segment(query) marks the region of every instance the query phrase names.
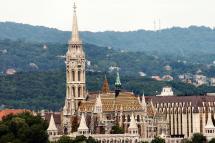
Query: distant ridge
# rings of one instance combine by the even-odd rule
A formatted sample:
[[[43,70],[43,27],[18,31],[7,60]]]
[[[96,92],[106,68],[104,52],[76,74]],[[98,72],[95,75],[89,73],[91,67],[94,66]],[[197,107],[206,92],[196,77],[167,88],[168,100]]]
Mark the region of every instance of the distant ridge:
[[[151,53],[168,54],[175,54],[181,56],[188,56],[191,54],[201,53],[206,54],[210,53],[211,54],[215,53],[215,30],[204,26],[200,27],[194,26],[190,26],[189,28],[185,28],[175,27],[155,32],[156,31],[150,31],[142,30],[126,32],[115,32],[111,31],[101,32],[81,32],[81,35],[84,42],[101,46],[113,47],[115,49],[119,49],[131,51],[143,51]],[[57,29],[40,26],[32,26],[27,24],[23,24],[10,22],[0,22],[0,39],[10,39],[15,40],[19,39],[28,41],[44,43],[48,42],[55,43],[67,43],[71,33],[66,31],[61,31]]]

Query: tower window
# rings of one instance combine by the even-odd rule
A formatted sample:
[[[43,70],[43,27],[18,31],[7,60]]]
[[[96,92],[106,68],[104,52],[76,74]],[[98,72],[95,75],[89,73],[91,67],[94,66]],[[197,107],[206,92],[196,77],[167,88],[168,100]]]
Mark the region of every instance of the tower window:
[[[75,81],[75,73],[76,72],[72,71],[72,81]]]
[[[72,87],[73,97],[75,97],[75,87]]]
[[[81,71],[78,71],[78,81],[82,80],[81,79]]]
[[[78,97],[80,97],[81,93],[81,87],[78,87]]]

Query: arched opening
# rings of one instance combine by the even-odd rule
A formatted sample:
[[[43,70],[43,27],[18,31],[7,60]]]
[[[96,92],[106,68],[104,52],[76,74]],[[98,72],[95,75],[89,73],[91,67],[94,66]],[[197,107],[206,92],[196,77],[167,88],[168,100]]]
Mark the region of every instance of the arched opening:
[[[137,122],[140,122],[140,115],[137,115]]]
[[[130,117],[131,116],[127,115],[127,121],[130,122]]]
[[[73,97],[75,97],[75,87],[72,87]]]
[[[75,71],[72,71],[72,81],[75,81]]]
[[[81,79],[81,71],[78,71],[78,81],[82,80]]]
[[[68,130],[67,127],[64,127],[64,134],[67,135],[68,134]]]
[[[81,87],[78,87],[78,97],[82,96],[81,95]]]

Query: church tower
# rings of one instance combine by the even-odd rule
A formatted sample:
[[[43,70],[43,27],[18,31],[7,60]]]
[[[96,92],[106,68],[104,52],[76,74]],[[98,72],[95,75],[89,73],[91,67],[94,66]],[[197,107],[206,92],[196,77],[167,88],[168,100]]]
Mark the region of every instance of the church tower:
[[[63,110],[64,121],[64,126],[67,126],[66,130],[69,132],[71,131],[70,127],[72,126],[70,125],[69,125],[71,121],[71,117],[77,113],[78,109],[78,107],[81,101],[86,99],[86,92],[85,71],[85,54],[83,50],[83,45],[79,35],[77,20],[76,11],[76,6],[74,3],[74,13],[73,17],[72,34],[71,38],[68,43],[68,50],[66,54],[66,62],[65,60],[66,66],[66,93],[65,104]]]

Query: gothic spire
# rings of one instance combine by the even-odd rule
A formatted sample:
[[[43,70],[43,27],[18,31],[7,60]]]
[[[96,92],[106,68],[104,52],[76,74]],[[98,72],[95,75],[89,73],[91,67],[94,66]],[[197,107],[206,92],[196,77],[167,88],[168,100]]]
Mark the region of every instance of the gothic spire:
[[[143,91],[142,100],[142,105],[144,109],[146,108],[146,104],[144,92]]]
[[[73,20],[72,31],[72,35],[70,43],[71,42],[76,43],[80,43],[81,41],[79,37],[78,25],[77,21],[76,8],[77,8],[75,2],[73,7],[74,9]]]
[[[103,83],[102,92],[104,93],[108,93],[110,91],[108,81],[106,76],[105,74],[105,79]]]
[[[117,70],[117,75],[115,83],[116,88],[117,87],[121,87],[121,84],[119,72]]]
[[[117,75],[115,83],[115,96],[116,98],[119,94],[121,90],[121,83],[119,73],[117,70]]]

